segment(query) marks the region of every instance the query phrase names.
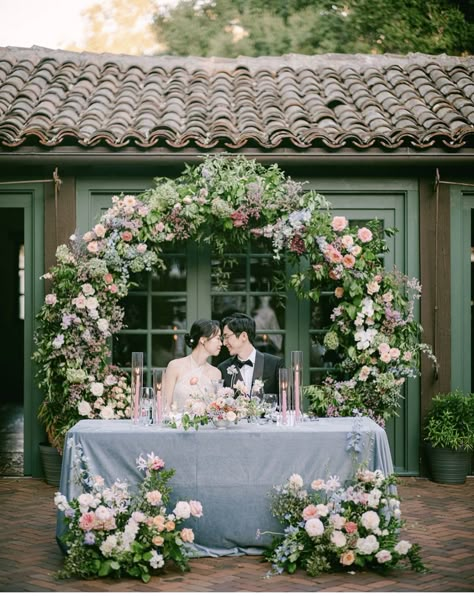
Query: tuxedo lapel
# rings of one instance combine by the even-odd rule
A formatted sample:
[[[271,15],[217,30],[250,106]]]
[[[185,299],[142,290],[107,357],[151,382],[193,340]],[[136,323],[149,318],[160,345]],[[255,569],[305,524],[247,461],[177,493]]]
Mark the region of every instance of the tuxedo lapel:
[[[259,379],[263,381],[264,361],[264,354],[258,351],[256,351],[256,355],[253,375],[252,380],[252,387],[256,380]]]

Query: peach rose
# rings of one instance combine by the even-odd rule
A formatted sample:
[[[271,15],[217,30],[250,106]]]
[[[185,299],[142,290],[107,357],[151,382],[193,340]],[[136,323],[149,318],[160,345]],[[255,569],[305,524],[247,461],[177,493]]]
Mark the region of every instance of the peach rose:
[[[302,518],[306,521],[310,519],[318,517],[318,512],[316,506],[312,504],[311,504],[304,508],[304,509],[302,513]]]
[[[175,528],[175,522],[171,520],[170,520],[165,523],[165,529],[169,532],[173,531]]]
[[[349,269],[354,267],[356,261],[355,257],[351,254],[346,254],[343,258],[343,262],[342,260],[344,267],[345,267]]]
[[[152,543],[156,546],[162,546],[164,542],[164,538],[161,536],[154,536],[152,539]]]
[[[344,288],[342,287],[337,287],[334,292],[335,296],[338,298],[342,298],[344,294]]]
[[[332,221],[331,226],[334,231],[338,231],[339,232],[343,230],[347,227],[349,223],[347,219],[343,216],[335,216]]]
[[[364,227],[358,230],[358,237],[361,242],[366,243],[371,241],[373,237],[372,233],[368,228]]]
[[[180,533],[180,536],[183,541],[183,542],[187,542],[192,543],[194,540],[194,534],[192,529],[188,528],[183,528]]]
[[[349,550],[341,554],[340,559],[340,563],[344,566],[349,566],[353,564],[355,560],[355,557],[354,552]]]

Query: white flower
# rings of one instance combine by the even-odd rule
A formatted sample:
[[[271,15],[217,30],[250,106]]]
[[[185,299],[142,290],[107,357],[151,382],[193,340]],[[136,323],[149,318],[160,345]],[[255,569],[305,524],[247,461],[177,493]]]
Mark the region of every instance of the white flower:
[[[96,397],[101,397],[103,394],[104,390],[104,386],[102,383],[98,382],[92,382],[90,386],[90,390],[92,394]]]
[[[234,411],[230,411],[226,413],[226,420],[230,422],[234,422],[236,420],[237,416],[235,412]]]
[[[61,348],[64,343],[64,335],[60,334],[58,334],[55,338],[52,343],[53,348],[57,349]]]
[[[55,506],[61,511],[65,511],[69,506],[69,504],[67,498],[59,492],[55,492],[54,502]]]
[[[302,488],[304,483],[302,477],[298,474],[292,474],[289,479],[289,483],[290,487],[294,489],[298,489]]]
[[[82,513],[86,512],[89,508],[93,506],[95,502],[95,500],[92,494],[88,493],[82,493],[77,499],[79,504],[80,510]]]
[[[370,535],[366,538],[358,538],[356,545],[356,549],[362,554],[369,555],[377,551],[379,547],[379,543],[374,535]]]
[[[117,546],[117,539],[116,535],[113,534],[108,536],[101,545],[100,549],[102,553],[105,557],[108,557]]]
[[[392,557],[391,553],[387,550],[380,550],[380,551],[376,553],[375,557],[376,557],[378,563],[382,564],[391,560],[393,558]]]
[[[108,386],[112,386],[116,384],[117,383],[117,379],[114,375],[110,374],[105,378],[104,383],[104,384]]]
[[[149,503],[154,506],[155,506],[159,505],[162,501],[162,496],[161,492],[157,490],[153,490],[146,493],[146,498]]]
[[[338,514],[332,514],[329,520],[332,525],[336,530],[340,530],[343,528],[346,521],[346,518]]]
[[[92,296],[95,292],[94,288],[93,287],[90,283],[85,283],[87,284],[83,284],[81,288],[84,295],[87,296]]]
[[[86,299],[86,306],[88,310],[95,310],[98,308],[99,304],[97,298],[93,296],[91,296]]]
[[[394,550],[397,553],[402,556],[407,554],[410,549],[411,549],[412,545],[409,541],[403,540],[401,540],[395,545]]]
[[[379,527],[380,521],[378,514],[374,511],[368,511],[361,515],[361,523],[365,528],[369,530],[373,530]]]
[[[322,522],[317,518],[310,518],[305,524],[305,529],[308,535],[311,537],[321,536],[324,532],[324,526]]]
[[[146,515],[140,511],[136,511],[132,513],[132,519],[137,523],[143,523],[146,519]]]
[[[100,521],[105,522],[110,520],[113,519],[114,515],[112,510],[102,505],[99,505],[95,511],[96,518]]]
[[[105,319],[103,318],[99,318],[97,322],[97,325],[100,331],[104,333],[104,332],[108,331],[109,326],[109,322]]]
[[[380,498],[382,494],[380,490],[376,488],[374,488],[369,494],[367,503],[369,507],[376,508],[378,507],[380,500]]]
[[[152,557],[149,562],[150,566],[155,569],[160,568],[164,566],[164,559],[162,555],[157,553],[157,551],[153,550],[152,551]]]
[[[114,410],[112,406],[109,405],[104,407],[100,410],[100,417],[105,420],[110,420],[114,418]]]
[[[316,511],[318,516],[320,517],[324,517],[328,515],[329,511],[328,507],[324,504],[321,503],[316,505]]]
[[[188,502],[184,501],[178,501],[173,511],[177,518],[182,519],[187,519],[190,517],[191,513],[191,508]]]
[[[90,404],[87,401],[83,400],[78,404],[78,413],[82,416],[88,416],[91,412],[91,408]]]
[[[50,306],[54,306],[55,305],[57,301],[57,297],[56,294],[52,293],[51,294],[47,294],[45,297],[45,303]]]
[[[345,536],[344,533],[338,530],[336,530],[332,533],[331,537],[331,541],[336,547],[340,548],[345,546],[347,541]]]

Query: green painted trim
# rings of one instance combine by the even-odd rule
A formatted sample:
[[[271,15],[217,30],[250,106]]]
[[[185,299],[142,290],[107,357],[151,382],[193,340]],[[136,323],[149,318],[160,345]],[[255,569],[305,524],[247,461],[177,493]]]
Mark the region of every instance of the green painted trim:
[[[17,185],[11,187],[7,185],[3,186],[0,192],[0,208],[22,208],[24,213],[25,280],[24,356],[24,474],[36,477],[42,476],[42,472],[39,455],[39,442],[44,440],[44,430],[37,419],[37,411],[42,399],[41,393],[37,387],[34,379],[35,373],[31,358],[34,350],[34,342],[33,337],[36,326],[35,316],[43,304],[44,296],[44,283],[40,278],[44,271],[44,191],[42,185],[25,183],[21,188]]]
[[[470,261],[471,247],[471,211],[474,207],[474,192],[468,187],[457,186],[450,188],[450,211],[451,227],[450,231],[451,305],[451,388],[471,392],[471,265]]]

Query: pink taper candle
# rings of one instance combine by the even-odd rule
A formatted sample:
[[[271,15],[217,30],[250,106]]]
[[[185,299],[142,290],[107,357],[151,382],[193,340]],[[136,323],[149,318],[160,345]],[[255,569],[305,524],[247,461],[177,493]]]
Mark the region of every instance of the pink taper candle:
[[[134,422],[138,422],[139,414],[139,406],[140,384],[140,371],[139,367],[134,369],[135,381],[135,385],[134,390],[135,388],[134,397]]]
[[[300,421],[300,372],[299,367],[297,364],[295,367],[294,385],[295,397],[295,415],[296,421]]]

